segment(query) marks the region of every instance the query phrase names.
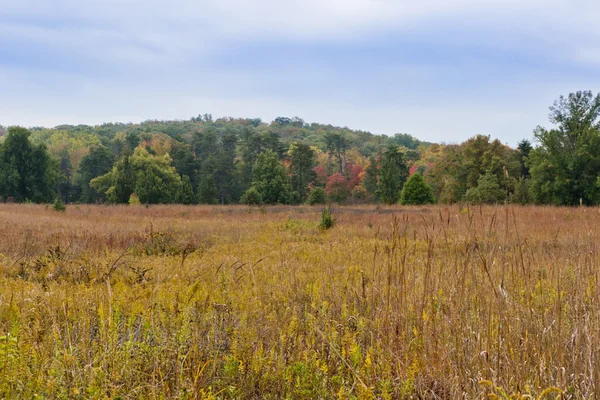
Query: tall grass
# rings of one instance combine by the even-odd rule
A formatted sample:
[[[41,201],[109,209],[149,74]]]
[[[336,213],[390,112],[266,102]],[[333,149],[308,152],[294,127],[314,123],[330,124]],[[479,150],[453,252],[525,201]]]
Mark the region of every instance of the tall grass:
[[[528,395],[534,398],[597,398],[600,393],[600,340],[598,231],[600,210],[596,208],[490,207],[463,209],[456,207],[345,207],[334,208],[335,228],[325,231],[318,228],[320,209],[309,207],[269,207],[260,212],[243,207],[132,206],[128,207],[72,206],[60,214],[45,206],[0,204],[0,391],[5,398],[201,398],[383,398],[505,398]]]

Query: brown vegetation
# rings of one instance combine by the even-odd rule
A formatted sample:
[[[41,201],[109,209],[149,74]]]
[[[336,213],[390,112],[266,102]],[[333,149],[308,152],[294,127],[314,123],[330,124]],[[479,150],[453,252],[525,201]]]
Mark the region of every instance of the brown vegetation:
[[[5,398],[115,398],[437,398],[450,399],[530,395],[535,398],[594,398],[600,394],[600,324],[598,275],[600,210],[595,208],[491,207],[464,209],[457,207],[377,207],[334,208],[335,228],[326,231],[318,228],[321,208],[297,207],[69,206],[64,214],[43,206],[0,204],[0,390]]]

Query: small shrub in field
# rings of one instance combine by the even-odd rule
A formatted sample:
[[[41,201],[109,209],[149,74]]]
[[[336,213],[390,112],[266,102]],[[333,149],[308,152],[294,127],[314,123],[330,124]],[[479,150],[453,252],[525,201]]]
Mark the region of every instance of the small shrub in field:
[[[325,192],[323,188],[318,187],[313,189],[310,193],[308,200],[308,204],[311,205],[321,204],[325,204],[326,200],[325,196]]]
[[[131,205],[140,205],[141,203],[139,197],[134,193],[133,192],[130,196],[128,203]]]
[[[62,212],[66,211],[66,207],[63,201],[59,198],[58,198],[54,201],[53,206],[53,208],[55,211]]]
[[[404,185],[401,196],[401,204],[406,205],[416,205],[433,204],[435,201],[431,187],[426,183],[422,176],[418,173],[414,173]]]
[[[260,193],[253,187],[249,189],[242,195],[241,200],[242,203],[248,205],[257,205],[262,204],[262,197]]]
[[[322,212],[321,215],[321,221],[319,225],[319,229],[325,230],[329,229],[333,227],[335,223],[334,219],[332,215],[329,207],[325,207]]]

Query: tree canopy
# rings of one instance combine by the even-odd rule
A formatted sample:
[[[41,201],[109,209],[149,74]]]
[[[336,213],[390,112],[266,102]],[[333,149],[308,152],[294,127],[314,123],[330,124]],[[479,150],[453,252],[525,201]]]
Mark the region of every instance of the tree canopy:
[[[54,128],[2,128],[0,139],[0,198],[5,201],[52,202],[57,196],[64,202],[98,203],[103,201],[126,204],[132,199],[143,203],[232,204],[258,199],[267,204],[321,201],[321,193],[336,201],[398,203],[409,175],[421,189],[424,183],[431,188],[436,203],[452,203],[468,201],[485,202],[509,202],[566,205],[600,205],[600,96],[581,90],[558,99],[550,108],[550,127],[536,127],[531,139],[525,137],[513,148],[487,135],[476,135],[459,144],[437,144],[425,142],[405,133],[386,136],[348,128],[307,122],[300,118],[280,116],[270,123],[257,118],[215,118],[208,112],[184,121],[164,121],[150,120],[137,124],[108,123],[96,126],[80,125],[61,125]]]

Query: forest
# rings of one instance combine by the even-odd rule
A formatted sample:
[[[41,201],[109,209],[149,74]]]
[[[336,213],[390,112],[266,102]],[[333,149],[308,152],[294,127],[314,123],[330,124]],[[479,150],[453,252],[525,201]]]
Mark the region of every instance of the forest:
[[[418,204],[467,202],[474,204],[495,204],[502,203],[568,205],[600,205],[600,96],[588,91],[579,91],[559,98],[550,108],[550,129],[539,126],[533,131],[533,139],[523,138],[515,149],[487,135],[479,134],[459,144],[441,144],[424,142],[404,132],[389,136],[334,126],[306,122],[300,118],[279,117],[268,124],[260,119],[213,118],[210,114],[199,115],[188,120],[166,121],[149,120],[141,123],[106,123],[98,126],[78,125],[62,125],[51,128],[0,127],[0,196],[3,202],[153,204],[294,204],[353,203]]]

